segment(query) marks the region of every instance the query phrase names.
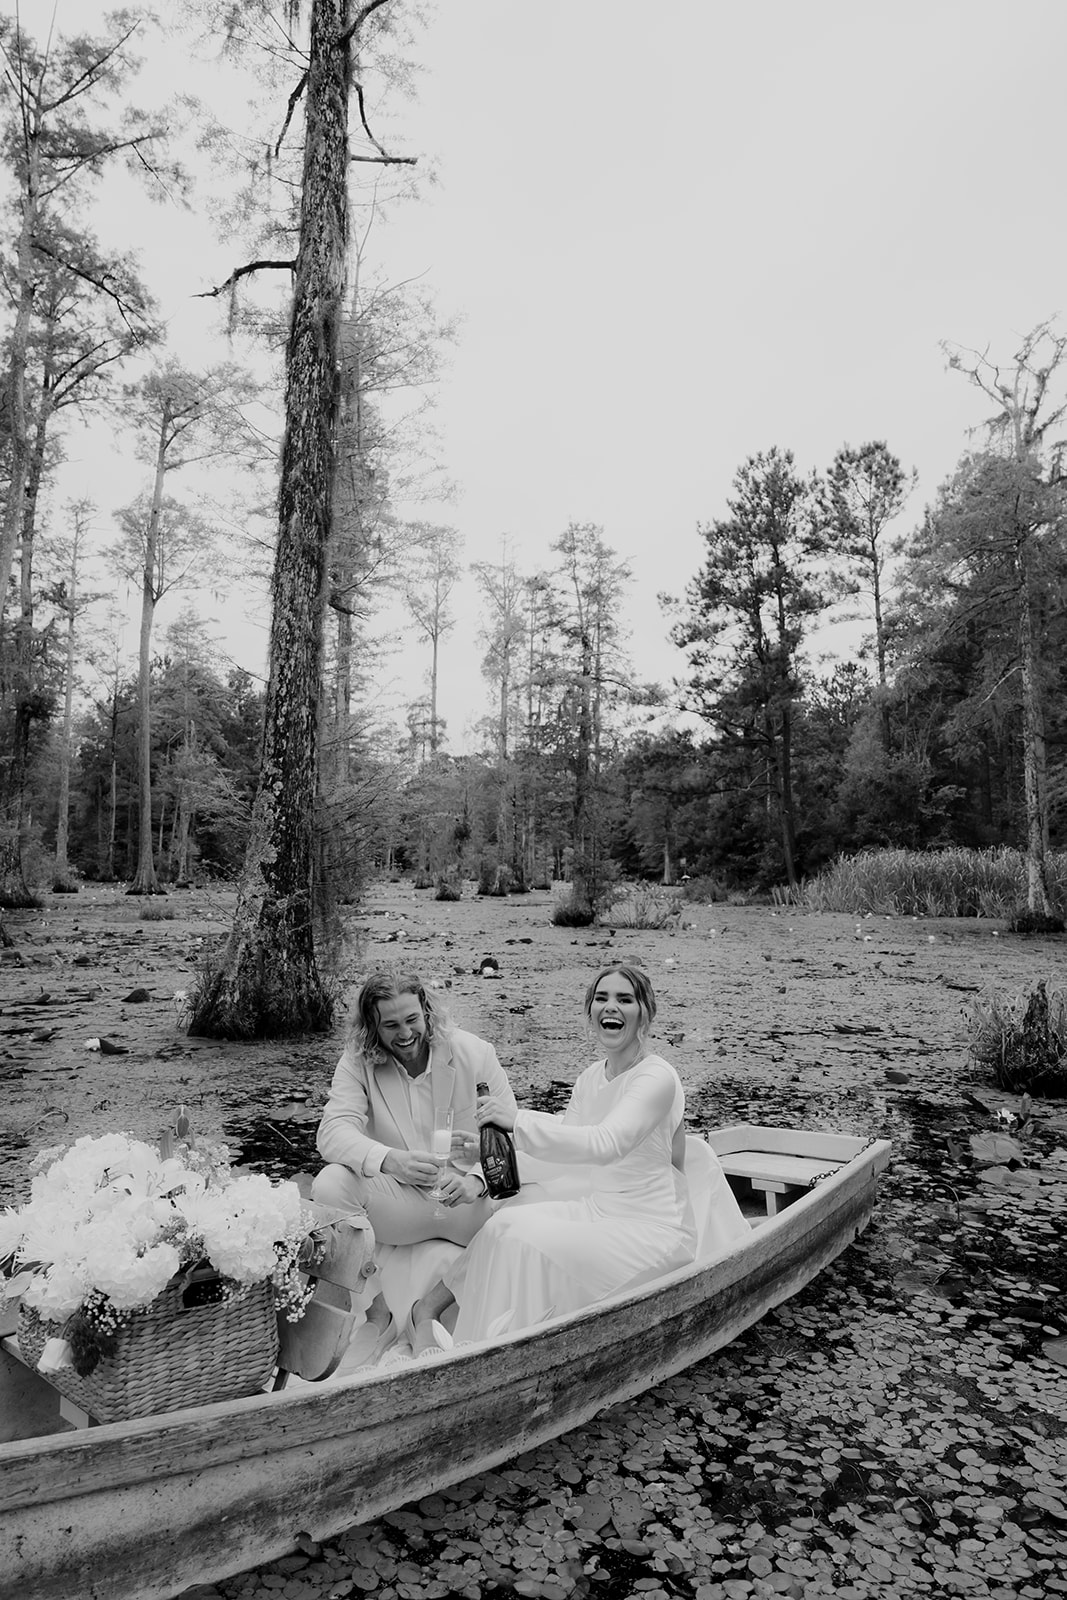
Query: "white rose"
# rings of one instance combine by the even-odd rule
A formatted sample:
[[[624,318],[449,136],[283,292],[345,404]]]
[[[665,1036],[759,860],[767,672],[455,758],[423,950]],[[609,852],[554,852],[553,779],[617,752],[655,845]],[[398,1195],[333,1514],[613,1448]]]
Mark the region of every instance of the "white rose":
[[[73,1353],[69,1342],[65,1339],[52,1337],[46,1341],[37,1365],[37,1371],[42,1374],[56,1373],[71,1368],[73,1364]]]

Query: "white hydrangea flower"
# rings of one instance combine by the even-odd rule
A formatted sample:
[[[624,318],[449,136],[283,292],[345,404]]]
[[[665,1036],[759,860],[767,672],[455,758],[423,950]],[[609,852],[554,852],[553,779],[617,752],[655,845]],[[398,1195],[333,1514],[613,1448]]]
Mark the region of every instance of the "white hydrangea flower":
[[[102,1230],[99,1235],[89,1240],[85,1258],[85,1271],[96,1289],[107,1295],[116,1309],[125,1310],[150,1304],[166,1286],[181,1264],[180,1252],[174,1245],[161,1242],[141,1251],[119,1236],[108,1237]]]
[[[273,1278],[279,1289],[310,1223],[296,1183],[275,1184],[264,1175],[232,1176],[226,1150],[209,1142],[164,1159],[154,1146],[121,1134],[82,1137],[69,1147],[55,1147],[50,1165],[35,1164],[29,1205],[0,1213],[0,1261],[7,1261],[26,1303],[47,1320],[61,1323],[94,1296],[102,1297],[103,1315],[124,1314],[152,1303],[175,1273],[205,1256],[222,1275],[245,1285]]]
[[[274,1184],[262,1174],[238,1177],[221,1192],[206,1194],[181,1204],[193,1230],[203,1236],[205,1253],[220,1272],[246,1285],[271,1276],[277,1263],[276,1245],[301,1224],[302,1202],[295,1183]]]
[[[20,1251],[21,1260],[28,1263],[52,1263],[66,1255],[84,1214],[82,1206],[72,1206],[61,1201],[30,1205],[23,1214],[23,1239]]]
[[[36,1310],[44,1320],[62,1323],[74,1313],[83,1302],[91,1287],[77,1263],[56,1260],[45,1272],[38,1273],[23,1292],[23,1303]]]

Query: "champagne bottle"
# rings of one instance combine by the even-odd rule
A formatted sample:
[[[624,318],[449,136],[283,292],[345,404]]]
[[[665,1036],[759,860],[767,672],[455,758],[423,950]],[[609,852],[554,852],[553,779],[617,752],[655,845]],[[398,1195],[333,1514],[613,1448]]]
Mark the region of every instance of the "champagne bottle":
[[[494,1199],[504,1199],[515,1195],[519,1192],[520,1186],[515,1148],[510,1133],[497,1125],[489,1123],[482,1126],[479,1132],[480,1161],[488,1195]],[[477,1082],[477,1091],[480,1098],[489,1094],[487,1082]]]

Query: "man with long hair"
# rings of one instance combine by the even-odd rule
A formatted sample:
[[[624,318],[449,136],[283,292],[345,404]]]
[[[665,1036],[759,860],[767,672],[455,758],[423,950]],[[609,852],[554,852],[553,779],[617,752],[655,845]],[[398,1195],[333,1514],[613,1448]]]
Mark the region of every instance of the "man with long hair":
[[[391,1343],[388,1313],[392,1313],[394,1338],[424,1278],[442,1259],[451,1263],[493,1212],[478,1167],[467,1173],[444,1169],[432,1149],[435,1111],[452,1109],[454,1130],[476,1136],[477,1084],[483,1082],[515,1112],[514,1094],[491,1044],[475,1035],[453,1026],[417,973],[385,969],[365,980],[354,1007],[346,1046],[335,1071],[317,1137],[318,1148],[327,1163],[315,1179],[312,1197],[321,1204],[366,1212],[380,1247],[416,1246],[429,1241],[444,1241],[445,1248],[432,1251],[379,1250],[383,1300],[372,1306],[369,1320],[380,1325],[384,1347]],[[431,1191],[436,1184],[441,1203]]]

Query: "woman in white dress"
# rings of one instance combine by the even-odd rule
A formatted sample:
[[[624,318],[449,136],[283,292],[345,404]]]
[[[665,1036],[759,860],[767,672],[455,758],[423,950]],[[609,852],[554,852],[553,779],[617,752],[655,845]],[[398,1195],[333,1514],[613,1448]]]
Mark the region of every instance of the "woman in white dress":
[[[455,1340],[479,1340],[583,1308],[618,1291],[635,1287],[694,1260],[697,1233],[685,1178],[684,1091],[675,1069],[649,1047],[648,1037],[657,1007],[649,977],[629,964],[603,968],[587,989],[584,1012],[603,1056],[580,1074],[563,1116],[512,1109],[492,1095],[479,1103],[476,1120],[512,1128],[516,1150],[567,1169],[538,1190],[548,1198],[505,1202],[486,1223],[440,1285],[413,1308],[412,1329],[416,1349],[431,1341],[428,1326],[453,1296],[458,1303]]]

